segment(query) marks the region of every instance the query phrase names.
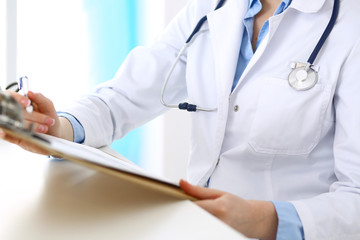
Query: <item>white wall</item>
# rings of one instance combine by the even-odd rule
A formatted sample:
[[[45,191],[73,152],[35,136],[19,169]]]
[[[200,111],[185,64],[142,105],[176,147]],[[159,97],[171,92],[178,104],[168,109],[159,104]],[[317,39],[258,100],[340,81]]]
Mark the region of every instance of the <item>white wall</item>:
[[[189,151],[189,133],[190,129],[189,124],[189,113],[184,111],[174,110],[169,110],[171,111],[164,116],[163,125],[163,134],[164,140],[163,145],[164,149],[163,154],[163,161],[164,175],[175,180],[186,177],[187,162]],[[189,0],[179,0],[175,1],[166,1],[165,21],[169,22],[173,17]]]
[[[18,6],[17,10],[18,16],[18,40],[17,53],[18,57],[17,66],[17,73],[19,77],[25,75],[29,76],[30,82],[30,87],[33,91],[40,92],[53,100],[57,109],[62,109],[64,105],[68,105],[75,99],[89,91],[90,87],[88,83],[89,66],[88,59],[88,49],[87,22],[83,7],[82,1],[76,0],[18,0]],[[39,9],[43,11],[34,11]]]
[[[13,25],[7,39],[11,39],[11,46],[6,49],[13,54],[6,58],[1,53],[0,66],[5,68],[6,63],[10,63],[6,71],[0,71],[0,79],[8,79],[4,76],[7,71],[9,76],[13,75],[8,81],[15,81],[17,76],[32,73],[31,80],[31,88],[41,92],[53,99],[57,107],[66,104],[76,97],[81,91],[87,92],[86,83],[82,82],[87,79],[86,70],[80,70],[87,64],[81,60],[86,58],[84,39],[79,39],[67,45],[73,48],[53,48],[58,44],[64,44],[68,42],[64,36],[69,32],[84,30],[83,16],[79,12],[81,1],[63,0],[73,4],[72,9],[66,9],[67,14],[77,15],[79,22],[68,22],[60,17],[53,17],[57,14],[61,14],[63,5],[56,1],[40,0],[0,0],[0,24],[5,24],[5,9],[7,9],[8,19],[12,19],[10,24]],[[149,146],[142,150],[145,161],[144,167],[163,174],[169,178],[176,180],[180,178],[185,178],[188,154],[189,130],[188,113],[176,110],[172,111],[148,124]],[[189,0],[178,0],[174,1],[164,0],[145,0],[144,13],[156,21],[147,27],[148,31],[144,33],[150,40],[157,35]],[[34,7],[46,7],[47,11],[38,16],[27,11],[30,3]],[[66,89],[58,89],[62,86],[69,86],[78,91],[69,91],[66,100],[62,97],[55,97],[54,91],[65,93]],[[0,52],[5,48],[5,36],[0,35]],[[16,30],[16,2],[18,2],[18,19],[20,28]],[[74,58],[66,58],[66,56],[72,56],[71,52],[76,50],[80,59]],[[26,40],[21,42],[16,50],[16,32],[19,39]],[[158,141],[154,147],[152,136],[159,135]],[[10,58],[19,55],[17,64],[12,63],[16,60]],[[39,51],[42,49],[54,49],[51,51]],[[6,2],[10,3],[7,8],[3,7]],[[159,9],[164,14],[159,14]],[[76,69],[70,67],[76,65]],[[81,36],[86,36],[85,32]]]
[[[5,67],[6,61],[6,33],[5,35],[6,27],[6,0],[0,0],[0,48],[0,86],[3,88],[5,88],[6,70],[6,65]]]
[[[147,124],[147,141],[152,142],[156,141],[156,144],[149,144],[143,149],[142,166],[148,170],[162,174],[168,178],[176,181],[182,178],[186,178],[186,172],[189,149],[189,113],[177,110],[170,110],[169,112]],[[147,14],[152,20],[156,19],[155,25],[147,26],[148,32],[145,34],[150,38],[149,41],[162,31],[165,27],[173,18],[190,0],[179,0],[175,1],[163,0],[150,0],[144,2],[149,2],[144,9],[144,14]],[[159,9],[162,9],[163,15],[157,13]],[[154,136],[160,136],[161,136],[157,138]]]
[[[0,68],[1,73],[0,74],[1,81],[0,84],[4,87],[10,83],[17,80],[17,74],[16,76],[17,69],[16,60],[17,54],[17,50],[16,46],[17,42],[17,14],[16,10],[17,2],[16,0],[0,0],[0,19],[1,23],[0,28],[1,29],[0,42],[1,57],[0,62],[1,67]]]

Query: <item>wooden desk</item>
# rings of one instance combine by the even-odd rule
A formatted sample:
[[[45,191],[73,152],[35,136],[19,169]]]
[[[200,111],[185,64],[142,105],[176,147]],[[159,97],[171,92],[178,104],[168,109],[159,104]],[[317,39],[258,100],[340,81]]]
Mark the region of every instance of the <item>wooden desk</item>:
[[[245,239],[235,231],[189,201],[179,200],[157,193],[139,186],[123,182],[117,178],[94,171],[67,161],[57,161],[51,160],[46,157],[26,152],[16,146],[10,145],[0,140],[0,240],[61,240],[124,239],[128,240],[139,239],[159,240],[194,239]]]

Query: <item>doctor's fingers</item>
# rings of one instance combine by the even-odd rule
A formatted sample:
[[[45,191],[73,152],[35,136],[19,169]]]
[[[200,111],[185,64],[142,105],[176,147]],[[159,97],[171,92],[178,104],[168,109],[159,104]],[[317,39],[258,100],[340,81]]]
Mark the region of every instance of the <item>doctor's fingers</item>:
[[[57,116],[56,111],[53,103],[51,100],[40,93],[35,93],[31,91],[29,91],[28,94],[28,96],[34,106],[34,110],[48,115],[54,118],[55,118],[56,114]]]
[[[56,124],[54,119],[50,117],[40,113],[34,112],[30,114],[25,111],[24,110],[25,119],[24,123],[25,125],[25,129],[31,130],[35,132],[42,133],[48,133],[49,129]]]
[[[29,103],[29,99],[22,95],[13,91],[9,90],[5,91],[16,101],[22,106],[25,107],[27,107]]]
[[[45,125],[46,124],[41,124],[28,121],[25,121],[25,129],[30,130],[33,132],[42,133],[48,133],[49,129],[49,126]]]
[[[46,126],[49,127],[51,127],[55,125],[56,120],[50,116],[37,112],[28,113],[27,111],[24,111],[24,118],[26,122],[26,124],[33,123]]]
[[[208,200],[199,200],[194,203],[211,214],[227,223],[230,223],[226,221],[226,217],[228,213],[228,207],[226,206],[222,203],[216,200],[210,199],[206,199]]]
[[[225,193],[223,192],[218,190],[206,188],[198,186],[193,185],[184,180],[180,180],[180,187],[189,195],[194,197],[198,199],[215,199],[223,195]]]
[[[52,118],[56,118],[57,114],[54,106],[52,101],[41,94],[39,93],[34,93],[30,91],[28,93],[28,98],[20,94],[13,91],[7,90],[6,92],[16,101],[24,108],[28,107],[31,103],[33,107],[33,112],[40,112],[47,115],[51,116]]]

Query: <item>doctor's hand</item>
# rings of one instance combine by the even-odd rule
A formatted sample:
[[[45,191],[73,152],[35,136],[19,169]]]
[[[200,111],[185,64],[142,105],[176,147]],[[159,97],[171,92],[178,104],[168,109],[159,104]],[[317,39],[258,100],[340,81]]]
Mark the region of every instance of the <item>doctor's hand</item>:
[[[47,134],[65,139],[72,140],[72,128],[70,124],[66,119],[60,118],[58,117],[54,106],[52,101],[39,93],[28,92],[28,98],[12,91],[6,91],[24,108],[23,112],[25,123],[25,127],[28,128],[33,124],[33,131],[35,132]],[[12,143],[18,145],[26,150],[37,153],[47,155],[48,153],[43,150],[36,147],[20,139],[18,139],[8,135],[0,128],[0,138]],[[24,109],[29,105],[29,98],[33,106],[33,110],[30,114]]]
[[[274,205],[270,202],[264,201],[246,200],[231,194],[217,190],[192,185],[184,180],[180,180],[180,187],[188,194],[198,199],[195,203],[202,208],[243,234],[247,237],[252,238],[257,238],[266,240],[269,239],[276,239],[276,235],[278,222],[277,214]]]

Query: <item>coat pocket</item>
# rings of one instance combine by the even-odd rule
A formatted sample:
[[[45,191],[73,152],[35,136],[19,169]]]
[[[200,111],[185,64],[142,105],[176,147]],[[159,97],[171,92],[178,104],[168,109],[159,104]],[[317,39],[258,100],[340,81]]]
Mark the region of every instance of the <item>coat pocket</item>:
[[[319,142],[326,109],[330,101],[331,89],[331,85],[323,85],[319,84],[308,90],[304,91],[298,91],[291,88],[286,80],[280,79],[272,78],[266,80],[260,93],[256,112],[249,138],[249,143],[255,151],[261,153],[298,155],[310,153]]]

